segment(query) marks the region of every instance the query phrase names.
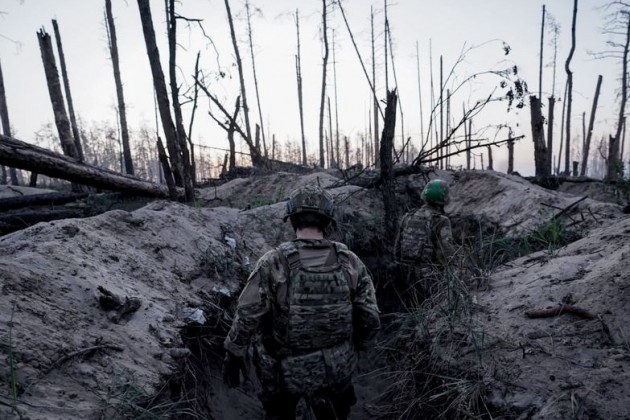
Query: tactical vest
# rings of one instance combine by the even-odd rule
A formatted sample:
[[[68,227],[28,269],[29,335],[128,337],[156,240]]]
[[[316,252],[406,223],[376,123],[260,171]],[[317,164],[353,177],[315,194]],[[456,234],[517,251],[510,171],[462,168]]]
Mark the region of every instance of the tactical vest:
[[[301,260],[298,247],[293,241],[281,245],[277,248],[287,273],[285,285],[278,283],[273,287],[276,298],[273,307],[273,337],[280,353],[297,355],[337,345],[352,339],[352,296],[357,285],[352,285],[349,273],[350,263],[346,246],[332,241],[330,245],[334,260],[322,267],[304,267]]]
[[[406,215],[402,222],[401,230],[399,232],[399,248],[397,258],[403,262],[428,264],[432,262],[434,251],[434,246],[432,238],[433,224],[433,219],[432,214],[424,209],[420,209],[410,214]]]
[[[271,287],[276,297],[273,307],[273,334],[274,348],[272,352],[277,359],[281,381],[287,391],[294,394],[313,395],[319,390],[349,383],[357,362],[356,356],[352,342],[352,297],[356,288],[350,276],[350,261],[345,245],[334,242],[330,243],[331,255],[335,260],[322,267],[305,267],[301,261],[298,247],[293,241],[282,245],[277,248],[287,274],[285,283],[277,283]],[[275,375],[274,364],[267,367],[267,374]]]

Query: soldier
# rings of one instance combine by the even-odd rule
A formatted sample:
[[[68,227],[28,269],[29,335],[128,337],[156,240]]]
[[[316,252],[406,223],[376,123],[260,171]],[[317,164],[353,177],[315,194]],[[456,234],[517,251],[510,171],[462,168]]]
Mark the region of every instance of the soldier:
[[[427,183],[421,194],[424,204],[418,209],[405,214],[400,224],[399,231],[395,241],[395,256],[398,262],[411,268],[410,276],[414,278],[414,282],[429,279],[439,272],[450,263],[455,251],[453,244],[450,219],[445,215],[444,208],[450,201],[448,182],[440,179],[434,179]],[[411,287],[419,284],[407,284]]]
[[[379,313],[371,277],[363,262],[343,244],[325,239],[324,234],[331,223],[335,223],[333,202],[330,194],[315,185],[296,189],[290,196],[284,221],[289,218],[297,239],[282,244],[264,255],[257,263],[240,296],[233,324],[224,342],[226,353],[223,369],[223,380],[230,386],[238,386],[245,367],[244,358],[250,343],[254,343],[254,363],[262,388],[260,399],[268,419],[295,419],[296,405],[304,397],[317,419],[346,419],[356,400],[351,380],[357,361],[357,351],[368,348],[380,327]]]

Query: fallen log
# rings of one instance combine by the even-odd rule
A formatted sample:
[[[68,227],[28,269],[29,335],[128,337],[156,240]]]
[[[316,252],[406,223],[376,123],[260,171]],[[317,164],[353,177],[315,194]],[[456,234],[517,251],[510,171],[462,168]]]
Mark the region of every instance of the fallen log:
[[[90,186],[139,195],[161,198],[169,198],[169,192],[167,187],[105,169],[81,163],[74,158],[63,156],[52,151],[29,144],[11,137],[0,135],[0,165],[5,165],[14,168],[37,172],[44,175]],[[183,190],[178,188],[178,198],[183,197]]]
[[[62,219],[70,218],[85,217],[85,211],[78,209],[69,209],[61,208],[59,209],[49,209],[37,211],[26,211],[8,214],[0,216],[0,235],[8,234],[8,233],[23,229],[36,224],[40,222],[44,222]]]
[[[15,197],[9,197],[0,199],[0,212],[31,206],[50,205],[60,205],[79,200],[88,196],[88,193],[67,193],[62,192],[58,193],[52,193],[38,194]]]

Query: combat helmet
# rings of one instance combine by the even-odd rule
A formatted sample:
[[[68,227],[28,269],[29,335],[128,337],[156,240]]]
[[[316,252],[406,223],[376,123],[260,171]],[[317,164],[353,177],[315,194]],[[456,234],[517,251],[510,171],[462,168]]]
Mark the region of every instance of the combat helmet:
[[[287,203],[286,212],[282,220],[285,221],[290,217],[302,213],[311,213],[323,216],[334,223],[334,203],[331,194],[318,186],[312,185],[307,185],[295,189],[290,195]]]
[[[421,197],[426,203],[437,205],[446,205],[450,202],[449,187],[447,182],[443,180],[439,179],[435,179],[428,182],[424,188],[422,192]]]

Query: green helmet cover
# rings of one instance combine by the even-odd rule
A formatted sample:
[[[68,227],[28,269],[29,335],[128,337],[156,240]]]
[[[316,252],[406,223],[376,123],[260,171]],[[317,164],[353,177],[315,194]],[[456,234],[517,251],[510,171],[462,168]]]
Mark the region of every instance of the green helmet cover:
[[[422,193],[422,199],[426,202],[432,204],[442,205],[446,205],[450,202],[449,187],[447,182],[443,180],[439,179],[435,179],[428,182],[425,187]]]

